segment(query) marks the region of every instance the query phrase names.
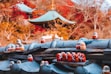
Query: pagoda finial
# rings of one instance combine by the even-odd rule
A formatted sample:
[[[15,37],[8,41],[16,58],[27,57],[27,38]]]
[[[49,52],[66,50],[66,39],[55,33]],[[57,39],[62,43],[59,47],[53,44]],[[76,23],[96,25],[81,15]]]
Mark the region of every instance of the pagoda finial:
[[[52,0],[51,10],[55,10],[55,4],[54,0]]]

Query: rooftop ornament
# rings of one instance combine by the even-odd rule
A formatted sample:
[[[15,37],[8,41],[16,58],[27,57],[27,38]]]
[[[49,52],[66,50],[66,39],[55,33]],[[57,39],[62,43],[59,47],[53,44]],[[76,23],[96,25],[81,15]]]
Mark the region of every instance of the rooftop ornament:
[[[103,74],[110,74],[110,67],[107,65],[106,64],[103,68]]]
[[[81,41],[79,41],[76,45],[76,49],[81,50],[86,50],[86,46],[85,42]]]
[[[49,65],[49,62],[47,61],[42,60],[40,66]]]
[[[52,0],[51,10],[55,10],[56,8],[55,9],[55,4],[54,0]]]
[[[16,63],[14,61],[10,61],[10,63],[9,67],[11,67]]]
[[[16,52],[23,52],[24,50],[24,45],[23,45],[21,40],[19,39],[17,39],[16,50]]]
[[[96,32],[94,32],[92,38],[93,39],[98,39],[98,33]]]
[[[30,53],[27,57],[27,60],[31,62],[33,61],[33,57]]]
[[[17,64],[21,64],[21,60],[17,60]]]

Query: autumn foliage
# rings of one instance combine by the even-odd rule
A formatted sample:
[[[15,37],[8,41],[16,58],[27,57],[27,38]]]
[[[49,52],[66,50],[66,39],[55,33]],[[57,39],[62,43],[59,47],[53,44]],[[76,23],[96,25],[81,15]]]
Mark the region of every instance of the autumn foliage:
[[[35,5],[28,0],[23,0],[24,4],[25,4],[30,7],[33,8],[35,8],[37,6]]]
[[[111,25],[110,26],[111,21],[111,18],[108,16],[111,16],[111,10],[108,11],[108,13],[104,12],[101,11],[99,6],[94,5],[96,6],[94,7],[88,6],[88,4],[87,3],[83,4],[78,4],[74,3],[70,0],[62,0],[64,1],[59,0],[55,0],[55,10],[61,14],[64,17],[69,20],[74,21],[77,23],[75,24],[69,24],[64,22],[60,20],[54,20],[54,23],[46,24],[50,27],[43,29],[39,24],[35,24],[29,23],[27,19],[28,19],[29,15],[29,13],[27,16],[27,13],[20,11],[17,7],[13,7],[13,6],[21,1],[28,6],[34,10],[31,15],[33,19],[41,16],[45,14],[47,11],[51,10],[51,3],[53,3],[49,0],[36,0],[38,1],[30,0],[9,0],[11,1],[0,2],[0,37],[0,41],[2,45],[5,45],[11,42],[12,43],[14,43],[17,38],[21,39],[24,41],[34,41],[40,39],[40,38],[43,34],[50,33],[54,34],[58,34],[59,36],[64,38],[64,40],[74,39],[78,39],[82,37],[84,37],[91,38],[94,31],[98,32],[99,36],[99,38],[110,38],[111,36],[111,29],[110,31]],[[84,0],[80,0],[82,1]],[[36,25],[38,26],[35,26]]]
[[[24,12],[19,10],[20,9],[16,6],[13,6],[12,9],[12,17],[16,17],[21,15],[25,18],[23,19],[28,19],[28,15]]]

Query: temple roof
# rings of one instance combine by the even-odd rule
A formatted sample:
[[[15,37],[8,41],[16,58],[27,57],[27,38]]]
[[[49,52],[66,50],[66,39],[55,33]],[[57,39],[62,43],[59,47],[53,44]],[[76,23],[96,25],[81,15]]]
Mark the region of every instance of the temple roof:
[[[0,61],[0,71],[10,71],[9,64],[10,66],[10,61],[6,60],[4,61]]]
[[[19,3],[15,5],[22,11],[28,13],[32,13],[33,9],[29,7],[23,3]]]
[[[40,68],[38,63],[34,61],[32,62],[26,62],[19,64],[18,63],[19,68],[20,68],[25,71],[28,72],[39,72],[39,68]]]
[[[39,22],[37,23],[42,22],[46,22],[54,20],[58,18],[63,21],[68,23],[72,24],[76,23],[74,21],[70,21],[65,18],[62,16],[57,12],[53,10],[49,11],[43,15],[37,18],[33,19],[29,19],[29,22],[35,23]]]

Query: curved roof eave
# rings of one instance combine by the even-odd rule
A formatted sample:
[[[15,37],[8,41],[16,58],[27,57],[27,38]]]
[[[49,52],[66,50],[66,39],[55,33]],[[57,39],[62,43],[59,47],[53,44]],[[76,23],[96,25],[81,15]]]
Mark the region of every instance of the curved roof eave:
[[[76,23],[72,21],[70,21],[68,20],[63,17],[57,12],[52,10],[53,11],[49,11],[45,14],[37,18],[33,19],[29,19],[29,22],[34,22],[32,23],[39,22],[37,23],[41,22],[45,22],[57,19],[58,18],[65,22],[72,24]]]
[[[28,13],[32,13],[33,9],[29,7],[23,3],[19,3],[15,5],[22,11]]]
[[[77,22],[67,20],[67,19],[63,17],[58,13],[60,19],[65,22],[72,24],[75,24]]]
[[[20,64],[18,64],[19,68],[23,70],[23,71],[30,72],[39,72],[39,68],[40,68],[38,63],[34,61],[32,62],[27,62],[29,61],[25,62]]]
[[[3,71],[10,71],[10,68],[8,68],[10,63],[10,61],[6,60],[4,61],[0,61],[0,70]]]

